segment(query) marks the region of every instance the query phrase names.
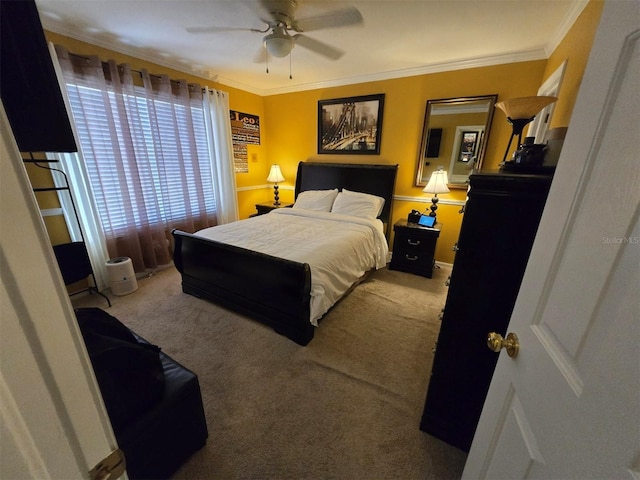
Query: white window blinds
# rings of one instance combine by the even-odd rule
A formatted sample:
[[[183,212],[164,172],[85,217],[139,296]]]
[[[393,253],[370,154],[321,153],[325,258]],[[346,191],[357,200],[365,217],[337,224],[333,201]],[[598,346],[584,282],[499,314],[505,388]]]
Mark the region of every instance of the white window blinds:
[[[133,226],[142,227],[149,225],[171,225],[191,216],[215,216],[216,206],[206,134],[203,109],[195,100],[188,105],[147,98],[143,95],[118,94],[81,85],[67,83],[69,98],[77,129],[80,145],[92,186],[93,193],[105,232],[125,231]]]

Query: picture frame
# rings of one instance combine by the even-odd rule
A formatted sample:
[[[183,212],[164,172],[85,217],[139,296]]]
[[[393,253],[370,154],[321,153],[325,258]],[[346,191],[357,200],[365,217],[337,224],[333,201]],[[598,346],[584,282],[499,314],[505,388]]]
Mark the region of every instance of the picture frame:
[[[460,149],[458,155],[458,161],[463,162],[468,162],[475,157],[480,133],[479,131],[463,131],[461,134]]]
[[[382,123],[385,94],[375,94],[365,96],[347,97],[335,99],[318,101],[318,154],[350,154],[379,155],[380,149]]]

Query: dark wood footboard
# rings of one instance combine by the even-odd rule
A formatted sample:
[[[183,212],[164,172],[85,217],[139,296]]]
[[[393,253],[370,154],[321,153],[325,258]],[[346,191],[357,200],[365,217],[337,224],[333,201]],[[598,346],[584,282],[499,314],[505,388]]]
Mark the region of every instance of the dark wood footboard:
[[[265,324],[299,344],[306,345],[313,337],[315,328],[310,322],[310,300],[311,276],[309,264],[295,262],[207,239],[177,230],[172,230],[175,243],[174,252],[174,264],[182,276],[182,288],[185,293],[206,299],[252,318]]]
[[[283,259],[174,230],[174,263],[182,275],[182,287],[184,292],[208,300],[236,311],[265,324],[299,344],[306,345],[314,336],[315,327],[310,323],[310,304],[311,274],[309,265]],[[295,198],[301,191],[338,188],[380,196],[386,200],[379,218],[386,227],[387,240],[391,232],[391,216],[397,165],[378,165],[299,162],[296,180]]]

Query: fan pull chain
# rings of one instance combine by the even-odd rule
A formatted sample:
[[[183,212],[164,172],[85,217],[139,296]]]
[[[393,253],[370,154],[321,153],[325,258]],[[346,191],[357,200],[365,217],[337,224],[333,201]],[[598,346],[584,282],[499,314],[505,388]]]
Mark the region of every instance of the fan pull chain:
[[[290,63],[289,68],[290,66],[290,72],[289,79],[292,79],[292,55],[291,50],[289,55]]]
[[[267,51],[265,46],[265,52],[266,68],[266,72],[268,75],[269,71],[268,60],[269,57],[268,50]]]

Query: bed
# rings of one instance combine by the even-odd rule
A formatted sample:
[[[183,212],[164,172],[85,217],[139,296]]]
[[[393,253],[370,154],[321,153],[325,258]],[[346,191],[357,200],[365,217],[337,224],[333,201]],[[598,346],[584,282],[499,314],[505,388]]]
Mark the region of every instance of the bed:
[[[384,198],[377,222],[335,213],[316,212],[298,208],[277,209],[265,215],[220,226],[191,234],[177,230],[172,231],[174,242],[174,264],[181,274],[183,292],[205,299],[240,313],[267,325],[300,345],[306,345],[312,340],[319,319],[362,278],[362,272],[354,273],[363,266],[349,265],[353,253],[337,262],[350,270],[345,278],[343,271],[334,278],[326,260],[314,258],[311,254],[320,250],[331,251],[343,238],[367,242],[374,253],[368,268],[374,269],[384,265],[392,226],[390,220],[397,165],[372,165],[299,162],[295,188],[295,200],[300,200],[320,191],[324,192],[336,189],[343,193],[357,192]],[[327,283],[341,284],[329,297],[318,300],[317,289],[324,291]],[[333,228],[343,232],[333,240],[320,242]],[[371,233],[372,240],[358,240],[358,231]],[[327,278],[318,288],[318,278],[322,269]],[[302,252],[294,252],[294,243],[303,244]],[[296,231],[303,232],[303,237],[294,236]],[[251,228],[250,234],[238,229]],[[256,233],[256,229],[266,229],[261,233]],[[381,235],[384,246],[377,240]],[[347,244],[347,250],[356,248]]]

